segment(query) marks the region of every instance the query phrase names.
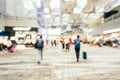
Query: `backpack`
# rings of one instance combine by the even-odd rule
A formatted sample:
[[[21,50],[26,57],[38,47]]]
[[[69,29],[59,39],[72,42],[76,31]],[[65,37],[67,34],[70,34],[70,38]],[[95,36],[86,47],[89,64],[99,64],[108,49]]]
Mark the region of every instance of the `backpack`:
[[[76,48],[80,48],[80,39],[76,39],[75,42],[75,46]]]
[[[39,49],[43,48],[43,40],[38,40],[37,43],[37,48]]]

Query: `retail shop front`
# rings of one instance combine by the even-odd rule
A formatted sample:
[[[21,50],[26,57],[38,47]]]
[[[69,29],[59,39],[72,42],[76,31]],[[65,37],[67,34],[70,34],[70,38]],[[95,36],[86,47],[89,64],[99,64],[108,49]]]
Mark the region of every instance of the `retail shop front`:
[[[37,36],[38,28],[33,27],[35,28],[31,27],[15,27],[9,26],[5,26],[5,32],[9,32],[9,36],[12,41],[19,45],[25,45],[26,47],[33,46],[35,44]]]

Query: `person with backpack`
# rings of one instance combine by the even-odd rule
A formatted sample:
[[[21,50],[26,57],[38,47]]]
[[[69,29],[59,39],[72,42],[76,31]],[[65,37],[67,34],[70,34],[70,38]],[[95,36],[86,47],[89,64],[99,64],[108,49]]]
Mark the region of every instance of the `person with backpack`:
[[[75,50],[77,62],[79,62],[79,60],[80,48],[81,44],[80,46],[80,42],[82,42],[82,39],[81,41],[78,34],[77,36],[77,40],[76,38],[74,42],[75,46]]]
[[[40,64],[40,57],[42,61],[43,57],[43,52],[44,42],[42,38],[42,36],[40,36],[40,37],[36,42],[35,48],[39,49],[38,50],[38,62],[36,63]]]

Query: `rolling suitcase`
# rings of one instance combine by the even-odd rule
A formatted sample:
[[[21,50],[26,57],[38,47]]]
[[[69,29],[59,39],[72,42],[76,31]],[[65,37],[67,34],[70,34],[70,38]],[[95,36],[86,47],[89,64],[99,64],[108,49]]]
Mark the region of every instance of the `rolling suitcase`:
[[[83,53],[83,59],[87,59],[87,52],[85,51],[83,51],[82,55]]]

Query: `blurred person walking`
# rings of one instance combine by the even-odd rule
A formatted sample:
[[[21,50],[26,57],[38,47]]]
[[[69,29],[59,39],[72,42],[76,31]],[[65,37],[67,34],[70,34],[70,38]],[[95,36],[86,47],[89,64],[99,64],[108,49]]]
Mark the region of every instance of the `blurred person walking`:
[[[72,41],[70,37],[69,40],[67,44],[68,44],[68,51],[70,51],[70,47],[72,43]]]
[[[7,48],[10,53],[12,51],[10,49],[13,47],[12,42],[9,37],[7,43]]]
[[[61,38],[61,39],[60,43],[61,41],[63,52],[65,48],[65,42],[64,38]]]
[[[79,62],[80,49],[81,45],[80,42],[82,42],[82,39],[81,41],[78,34],[77,36],[77,40],[76,38],[74,42],[75,46],[75,50],[77,62]]]
[[[36,63],[40,64],[40,58],[42,61],[43,57],[43,52],[44,42],[42,38],[42,36],[40,36],[40,37],[36,42],[35,46],[38,50],[38,62]]]
[[[51,40],[51,45],[53,48],[53,40]]]
[[[57,41],[55,39],[54,42],[55,48],[57,45]]]

